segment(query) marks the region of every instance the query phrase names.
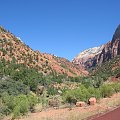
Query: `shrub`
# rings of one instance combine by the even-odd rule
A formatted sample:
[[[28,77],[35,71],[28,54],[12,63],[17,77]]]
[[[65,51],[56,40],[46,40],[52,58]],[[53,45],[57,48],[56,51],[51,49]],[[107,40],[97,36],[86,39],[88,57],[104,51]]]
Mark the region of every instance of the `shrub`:
[[[102,86],[101,86],[100,90],[102,97],[109,97],[114,93],[114,89],[112,88],[113,87],[107,84],[106,84]]]
[[[14,97],[9,95],[7,92],[3,92],[1,95],[2,99],[2,103],[4,103],[3,106],[6,107],[5,112],[5,114],[7,114],[11,113],[14,107]]]
[[[65,101],[69,103],[73,101],[73,100],[77,100],[78,101],[79,100],[87,102],[90,96],[90,94],[87,88],[86,88],[82,85],[78,88],[73,90],[69,90],[67,91],[63,94],[63,98]]]
[[[120,83],[114,83],[112,85],[111,83],[111,87],[115,90],[113,91],[117,93],[120,92]]]
[[[28,99],[26,95],[20,95],[14,98],[15,105],[14,109],[17,110],[15,109],[19,110],[19,112],[23,115],[28,112],[29,108],[29,103]]]
[[[67,91],[63,94],[63,100],[66,102],[71,103],[69,104],[74,103],[75,98],[76,99],[74,95],[73,97],[73,91],[69,90]]]
[[[28,96],[27,94],[29,105],[29,107],[30,111],[34,111],[34,107],[38,102],[38,101],[37,97],[30,94]]]
[[[0,98],[0,116],[2,117],[4,115],[8,115],[9,109],[8,111],[8,107],[4,104],[3,103],[3,102]]]
[[[89,87],[88,89],[90,96],[90,97],[94,97],[98,99],[102,98],[101,97],[101,93],[99,88]]]
[[[76,99],[78,97],[79,100],[87,102],[90,96],[90,94],[87,88],[86,88],[82,85],[81,84],[80,88],[78,88],[75,92]]]
[[[24,115],[27,113],[28,113],[29,110],[32,111],[34,106],[38,103],[36,102],[38,102],[37,97],[36,97],[32,95],[20,95],[14,98],[14,100],[15,106],[14,104],[13,114],[13,118],[16,118],[17,116]]]
[[[16,106],[13,111],[13,119],[18,118],[16,117],[20,116],[20,106]]]

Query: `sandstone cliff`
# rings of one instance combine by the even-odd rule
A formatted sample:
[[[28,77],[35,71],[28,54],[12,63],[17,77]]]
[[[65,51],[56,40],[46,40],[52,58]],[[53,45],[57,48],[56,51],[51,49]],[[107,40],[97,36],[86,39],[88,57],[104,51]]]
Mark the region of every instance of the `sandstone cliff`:
[[[115,56],[120,55],[120,25],[119,25],[116,30],[111,41],[106,44],[103,45],[99,47],[91,48],[87,50],[86,50],[81,53],[76,57],[74,58],[72,62],[75,64],[84,66],[86,68],[90,68],[100,64],[111,59],[112,58],[117,57]]]

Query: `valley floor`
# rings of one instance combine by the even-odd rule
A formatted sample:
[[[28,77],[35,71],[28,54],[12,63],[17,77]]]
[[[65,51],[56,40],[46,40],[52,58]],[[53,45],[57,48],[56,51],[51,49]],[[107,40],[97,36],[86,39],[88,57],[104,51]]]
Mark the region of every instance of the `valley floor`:
[[[69,108],[59,109],[48,109],[45,111],[44,111],[37,113],[31,113],[27,116],[23,118],[19,119],[20,120],[81,120],[85,119],[84,120],[89,118],[90,120],[90,118],[88,117],[93,116],[97,114],[101,114],[116,108],[118,106],[120,106],[120,93],[116,93],[118,94],[115,94],[109,98],[106,98],[99,100],[97,104],[92,106],[80,107],[75,107],[70,110]]]

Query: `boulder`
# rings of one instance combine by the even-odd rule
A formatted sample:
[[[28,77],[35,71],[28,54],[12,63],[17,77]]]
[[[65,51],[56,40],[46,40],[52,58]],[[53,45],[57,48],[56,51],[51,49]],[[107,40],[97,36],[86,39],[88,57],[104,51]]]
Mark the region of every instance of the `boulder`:
[[[91,105],[95,105],[97,101],[95,97],[93,97],[89,99],[89,104]]]
[[[81,102],[76,102],[76,107],[84,107],[85,106],[85,102],[79,101]]]

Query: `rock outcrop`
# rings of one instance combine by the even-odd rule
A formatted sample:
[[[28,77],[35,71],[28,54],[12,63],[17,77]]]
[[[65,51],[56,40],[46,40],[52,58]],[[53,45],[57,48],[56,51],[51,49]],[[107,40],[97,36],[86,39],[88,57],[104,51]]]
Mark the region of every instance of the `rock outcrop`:
[[[74,58],[72,62],[77,65],[80,66],[82,65],[83,67],[88,68],[95,66],[97,62],[97,56],[102,52],[104,45],[103,45],[99,47],[90,48],[82,52],[76,57]]]
[[[90,68],[103,63],[104,62],[109,60],[117,56],[118,55],[120,55],[120,25],[119,25],[116,30],[111,41],[110,41],[106,44],[103,45],[99,47],[89,48],[91,49],[86,50],[81,53],[76,57],[74,58],[72,62],[75,64],[84,66],[86,68]]]

